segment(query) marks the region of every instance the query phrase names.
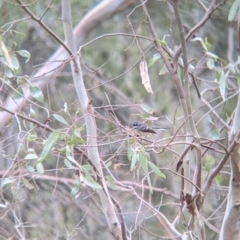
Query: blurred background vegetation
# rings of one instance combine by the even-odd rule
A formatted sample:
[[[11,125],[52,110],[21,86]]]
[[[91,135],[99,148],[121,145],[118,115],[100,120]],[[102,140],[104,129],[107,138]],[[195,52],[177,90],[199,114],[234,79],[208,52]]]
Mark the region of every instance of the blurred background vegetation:
[[[100,36],[104,36],[82,48],[81,56],[84,79],[89,95],[97,112],[97,122],[99,143],[109,143],[99,147],[101,158],[107,163],[111,161],[111,170],[118,181],[131,181],[136,178],[130,170],[127,154],[129,142],[125,140],[126,134],[114,125],[108,110],[113,109],[122,126],[131,126],[133,121],[146,119],[149,115],[141,107],[142,103],[156,110],[154,117],[159,118],[152,125],[167,126],[170,130],[162,133],[155,138],[168,138],[182,125],[181,118],[182,114],[177,93],[172,78],[167,74],[158,75],[164,64],[160,58],[148,69],[154,94],[147,93],[142,84],[139,72],[139,62],[142,57],[142,52],[146,51],[145,60],[149,63],[156,53],[150,40],[140,39],[136,42],[133,37],[122,34],[103,37],[109,33],[124,33],[133,34],[126,17],[139,2],[135,3],[97,26],[87,37],[86,43]],[[71,194],[74,184],[76,172],[67,168],[63,161],[64,157],[56,150],[44,164],[46,179],[33,177],[26,173],[16,181],[1,188],[2,204],[0,223],[0,239],[22,239],[45,239],[112,239],[100,209],[98,196],[91,189],[85,188],[76,199]],[[25,63],[26,59],[18,56],[21,69],[14,74],[31,76],[42,66],[60,45],[48,33],[35,22],[12,0],[7,0],[0,3],[0,23],[1,37],[10,51],[27,50],[31,55],[29,62]],[[69,125],[73,124],[79,128],[83,145],[85,140],[84,124],[71,77],[70,67],[66,65],[60,73],[42,90],[45,98],[44,106],[52,114],[56,113],[65,118]],[[166,150],[160,154],[151,154],[151,161],[162,168],[166,179],[151,174],[152,186],[157,188],[152,195],[147,189],[143,195],[172,222],[179,210],[180,179],[172,173],[163,169],[167,167],[175,171],[177,158]],[[10,170],[6,176],[13,176],[18,167],[22,169],[26,166],[25,157],[29,148],[34,148],[37,153],[42,152],[42,145],[38,143],[39,139],[47,138],[48,134],[41,129],[35,129],[38,138],[35,143],[27,140],[26,133],[31,128],[30,123],[26,122],[21,133],[14,119],[3,131],[1,137],[1,156],[0,171]],[[165,234],[159,227],[159,222],[152,218],[148,209],[139,205],[139,201],[128,192],[111,190],[121,205],[127,226],[138,226],[131,239],[157,239],[157,237],[147,233],[144,228],[158,235]],[[232,1],[229,1],[214,13],[200,31],[193,37],[200,37],[207,40],[211,46],[209,50],[223,60],[215,63],[215,67],[220,69],[224,67],[224,61],[228,62],[227,56],[228,46],[228,29],[232,26],[226,21]],[[228,166],[225,166],[218,181],[214,182],[211,191],[207,197],[202,211],[207,221],[207,239],[215,239],[224,213],[228,181]],[[173,51],[180,42],[176,21],[167,2],[151,0],[146,5],[160,39],[166,42]],[[208,101],[215,105],[222,101],[216,81],[216,74],[204,64],[194,70],[198,77],[197,83],[201,91],[209,87]],[[186,28],[190,28],[198,22],[204,13],[198,2],[185,0],[180,2],[180,9]],[[63,40],[64,36],[61,18],[61,2],[54,0],[49,10],[42,21]],[[208,116],[198,126],[200,134],[207,138],[226,138],[226,133],[222,131],[220,123]],[[136,8],[129,18],[136,33],[151,39],[152,37],[140,7]],[[99,1],[82,1],[72,0],[72,16],[74,27]],[[193,66],[197,65],[204,55],[201,44],[197,41],[187,43],[188,58]],[[35,113],[35,119],[44,124],[47,117],[46,111],[29,101],[20,112],[29,116],[31,108]],[[199,120],[208,109],[199,103],[194,87],[191,86],[192,102],[195,120]],[[226,120],[232,113],[237,103],[234,97],[216,110]],[[41,16],[48,6],[50,1],[37,1],[29,7],[34,14]],[[213,159],[213,166],[221,158],[221,154],[209,150],[202,161],[209,163]],[[1,101],[3,102],[13,91],[1,82]],[[53,118],[49,125],[55,129],[66,127],[60,122]],[[5,78],[13,88],[17,86],[15,78]],[[178,152],[184,147],[178,146],[171,148]],[[88,162],[81,157],[76,156],[84,165]],[[222,204],[216,216],[212,214]],[[141,192],[141,181],[136,189]],[[232,58],[238,58],[236,50]],[[110,143],[122,138],[122,142]],[[67,112],[62,111],[67,103]],[[210,171],[205,169],[204,176]],[[222,144],[228,144],[223,139]],[[48,176],[53,176],[52,182]],[[107,107],[111,104],[112,108]]]

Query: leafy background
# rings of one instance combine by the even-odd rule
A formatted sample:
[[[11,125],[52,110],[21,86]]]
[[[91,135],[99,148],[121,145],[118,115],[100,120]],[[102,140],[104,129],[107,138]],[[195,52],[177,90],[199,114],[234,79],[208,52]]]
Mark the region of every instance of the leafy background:
[[[73,147],[79,145],[85,146],[85,128],[73,84],[69,66],[66,64],[62,69],[42,91],[44,102],[39,89],[35,89],[35,98],[21,109],[21,113],[34,118],[43,124],[48,116],[46,109],[51,113],[50,127],[54,129],[64,129],[62,134],[51,135],[42,129],[33,127],[32,123],[20,119],[22,130],[14,119],[1,133],[1,156],[0,169],[4,178],[1,188],[2,205],[1,212],[0,231],[3,239],[13,236],[16,238],[16,229],[27,239],[78,239],[111,239],[99,202],[98,197],[93,189],[99,187],[91,179],[91,171],[87,162],[80,153],[72,152]],[[126,133],[114,123],[109,111],[113,109],[122,126],[131,126],[133,121],[142,120],[150,116],[149,111],[153,108],[156,112],[153,118],[160,118],[152,124],[170,127],[170,130],[149,138],[154,139],[167,139],[182,126],[178,96],[172,78],[167,74],[158,75],[164,65],[154,49],[150,40],[140,39],[136,42],[133,37],[122,34],[110,36],[103,36],[109,33],[124,33],[133,34],[127,18],[133,9],[133,5],[100,24],[87,36],[86,43],[101,35],[103,37],[83,47],[81,57],[85,84],[96,111],[100,154],[116,179],[122,183],[134,181],[136,191],[141,194],[141,181],[147,173],[141,168],[135,166],[137,171],[130,171],[131,166],[128,157],[138,158],[141,166],[141,154],[147,154],[144,149],[140,149],[140,156],[131,151],[139,146],[126,138]],[[5,1],[1,3],[0,13],[1,39],[12,54],[16,54],[20,67],[13,71],[14,77],[8,77],[5,66],[1,64],[1,99],[2,103],[9,95],[16,97],[13,90],[21,86],[21,75],[24,82],[57,50],[59,44],[36,23],[30,20],[24,11],[13,1]],[[202,40],[188,42],[188,57],[194,67],[202,59],[209,59],[204,53],[203,46],[218,57],[206,65],[206,62],[194,70],[198,77],[197,82],[201,91],[209,89],[207,100],[215,105],[223,100],[217,80],[221,79],[221,74],[229,62],[227,38],[229,29],[235,26],[227,21],[231,2],[229,1],[214,13],[203,28],[193,37]],[[174,174],[177,158],[168,151],[164,151],[159,154],[150,153],[149,160],[159,167],[166,177],[155,172],[150,174],[151,185],[154,190],[152,195],[149,188],[145,190],[142,197],[146,199],[172,222],[179,211],[180,178]],[[137,230],[133,234],[133,239],[157,239],[147,233],[144,228],[159,235],[165,234],[159,228],[159,224],[146,207],[128,191],[122,191],[116,188],[116,184],[110,176],[109,183],[113,194],[118,200],[122,208],[127,226],[137,226]],[[229,175],[229,168],[227,164],[212,186],[212,190],[206,198],[203,211],[207,223],[207,236],[211,239],[215,238],[224,213]],[[147,6],[159,38],[173,51],[180,42],[175,19],[167,2],[149,1]],[[220,124],[208,114],[198,126],[199,134],[210,139],[223,138],[222,144],[227,144],[225,130],[223,132]],[[187,29],[198,23],[204,13],[196,1],[181,1],[180,8]],[[53,1],[50,9],[42,20],[59,37],[64,38],[61,17],[61,5],[59,1]],[[71,1],[73,22],[75,26],[99,1]],[[141,9],[137,7],[129,18],[137,34],[152,38]],[[144,57],[150,66],[149,73],[154,94],[148,94],[142,85],[139,70],[139,62],[147,49],[149,49]],[[208,175],[209,170],[220,160],[222,154],[209,149],[202,162],[205,164],[204,177]],[[199,103],[193,84],[190,89],[196,122],[209,110]],[[235,107],[236,98],[232,98],[216,110],[227,122]],[[38,1],[29,7],[37,16],[41,15],[49,5],[49,1]],[[85,177],[89,176],[87,189],[79,180],[77,164],[85,166]],[[52,144],[51,152],[46,150],[46,158],[38,165],[34,156],[29,154],[44,156],[44,145],[48,146]],[[29,59],[15,52],[26,49],[31,55]],[[180,152],[184,146],[172,146],[173,151]],[[67,148],[63,141],[68,143],[70,155],[66,160]],[[19,178],[14,175],[18,170],[23,171]],[[237,50],[231,57],[237,59]],[[107,85],[102,83],[112,79]],[[4,174],[7,168],[8,175]]]

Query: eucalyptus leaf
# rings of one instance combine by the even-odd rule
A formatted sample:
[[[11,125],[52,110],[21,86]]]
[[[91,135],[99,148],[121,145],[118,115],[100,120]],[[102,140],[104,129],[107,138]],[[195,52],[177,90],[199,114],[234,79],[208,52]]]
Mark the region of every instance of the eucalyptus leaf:
[[[137,158],[137,152],[134,152],[132,156],[131,163],[131,167],[130,169],[132,172],[136,164]]]
[[[227,88],[225,75],[223,70],[222,69],[219,81],[219,87],[221,95],[224,101],[226,98],[226,92]]]
[[[156,110],[144,104],[140,104],[140,107],[146,112],[151,115],[156,113]]]
[[[208,51],[207,47],[203,39],[199,37],[197,37],[191,40],[192,42],[197,41],[199,41],[201,44],[203,48],[206,52]]]
[[[209,58],[206,64],[209,70],[210,68],[210,70],[214,69],[215,66],[214,61],[212,58]]]
[[[91,176],[90,178],[89,176],[85,178],[84,183],[88,186],[93,188],[94,189],[102,189],[102,186],[91,178]]]
[[[31,173],[35,172],[35,170],[31,165],[27,165],[26,170],[27,168],[27,171]]]
[[[27,154],[24,158],[26,160],[31,160],[38,159],[38,156],[37,155],[33,153],[31,153]]]
[[[72,157],[72,151],[68,145],[66,147],[66,156],[69,161],[73,163],[80,168],[81,168],[81,167],[77,161]]]
[[[24,178],[22,179],[25,186],[26,187],[30,190],[34,189],[35,188],[33,184],[30,183],[28,179]]]
[[[65,166],[69,168],[69,169],[73,169],[74,167],[72,165],[69,160],[65,159],[64,158],[64,162]]]
[[[53,114],[53,117],[58,121],[66,125],[68,125],[67,121],[61,116],[57,114]]]
[[[53,148],[57,142],[60,137],[61,133],[60,131],[55,131],[51,133],[48,138],[46,142],[45,143],[43,150],[40,156],[41,161],[42,160],[45,160],[50,153]]]
[[[11,184],[16,181],[16,179],[9,177],[11,178],[8,178],[4,179],[2,183],[1,184],[1,188],[9,184]]]
[[[240,3],[240,0],[235,0],[230,9],[228,17],[228,21],[232,21],[235,16],[237,11],[238,11]]]
[[[208,155],[206,158],[205,163],[205,169],[206,171],[210,171],[213,167],[214,163],[215,165],[215,160],[213,156],[212,155]]]
[[[163,178],[166,178],[165,174],[163,174],[160,170],[153,162],[149,161],[148,162],[148,163],[151,169],[159,176]]]
[[[18,54],[23,57],[26,58],[26,59],[25,63],[27,63],[30,59],[31,56],[29,52],[25,50],[21,50],[17,51]]]
[[[40,162],[39,161],[36,165],[36,169],[37,171],[40,175],[44,174],[44,168],[42,163]]]
[[[152,58],[150,58],[148,65],[148,67],[150,67],[160,58],[161,58],[160,54],[159,53],[155,53],[157,54],[154,54]]]
[[[30,93],[33,98],[39,102],[44,103],[44,96],[40,88],[36,86],[30,86]]]

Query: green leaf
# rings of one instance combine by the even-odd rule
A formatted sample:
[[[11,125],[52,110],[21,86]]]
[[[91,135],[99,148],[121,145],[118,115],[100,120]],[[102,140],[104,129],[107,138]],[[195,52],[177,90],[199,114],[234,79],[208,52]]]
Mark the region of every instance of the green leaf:
[[[215,163],[215,160],[213,156],[212,155],[208,155],[206,158],[205,163],[205,169],[206,171],[210,171]]]
[[[64,159],[64,162],[65,166],[71,169],[73,169],[74,168],[70,162],[71,161],[69,161],[66,159]]]
[[[6,67],[5,70],[5,74],[7,78],[13,78],[14,76],[13,72],[12,71],[9,67]]]
[[[77,146],[85,143],[85,141],[80,138],[75,136],[76,135],[73,135],[69,138],[68,136],[66,142],[68,145],[77,147]]]
[[[214,69],[215,66],[214,61],[212,58],[209,58],[206,64],[209,70],[210,68],[210,70]]]
[[[132,161],[132,156],[134,152],[133,149],[133,145],[130,145],[128,148],[128,160],[131,161]]]
[[[151,115],[156,113],[156,110],[146,105],[142,104],[140,104],[140,107],[146,112]]]
[[[213,125],[214,125],[213,121],[209,113],[207,116],[207,118],[208,122],[212,124]]]
[[[235,74],[236,72],[234,65],[235,64],[229,63],[226,67],[229,69],[232,74]]]
[[[146,151],[144,147],[145,146],[140,145],[140,148],[139,155],[141,155],[147,160],[149,160],[149,153],[147,152]]]
[[[102,189],[102,186],[100,184],[93,180],[93,178],[89,176],[86,176],[85,180],[84,178],[84,183],[88,186],[92,187],[94,189]]]
[[[36,165],[36,169],[37,171],[40,175],[44,174],[44,168],[42,163],[40,162],[39,161]]]
[[[17,84],[21,86],[22,85],[23,85],[27,82],[26,77],[22,76],[18,77],[17,78]]]
[[[67,144],[66,149],[66,156],[69,161],[75,164],[76,164],[76,167],[77,165],[80,169],[81,167],[77,161],[71,156],[72,152],[69,146]]]
[[[44,103],[44,96],[40,88],[36,86],[30,86],[30,93],[33,98],[39,102]]]
[[[215,179],[218,186],[220,186],[222,179],[221,175],[217,174],[219,175],[215,175],[217,176],[213,179]]]
[[[191,40],[192,42],[197,41],[199,41],[201,44],[204,50],[207,52],[208,50],[206,45],[202,38],[198,37],[195,38]]]
[[[25,178],[23,178],[23,182],[25,186],[26,187],[31,190],[35,188],[33,184],[32,184]]]
[[[204,42],[205,44],[207,49],[209,50],[211,48],[211,44],[208,42],[208,38],[206,36]]]
[[[167,47],[167,43],[163,40],[159,40],[159,41],[162,46]]]
[[[139,152],[138,157],[138,161],[139,159],[140,164],[144,171],[147,176],[149,173],[148,168],[147,159],[145,155],[143,153]]]
[[[25,50],[18,50],[20,51],[16,51],[19,55],[25,58],[27,58],[25,62],[26,63],[29,61],[31,56],[29,52]]]
[[[14,70],[18,70],[19,68],[19,62],[15,54],[11,54],[12,65],[13,65]]]
[[[131,167],[130,169],[132,172],[136,164],[137,159],[137,155],[138,155],[136,151],[135,151],[132,156],[131,163]]]
[[[108,180],[109,186],[112,190],[116,190],[117,188],[116,184],[114,184],[114,182],[113,178],[109,175],[107,176],[106,177],[107,182]]]
[[[216,79],[218,83],[220,80],[221,75],[222,71],[218,69],[217,68],[216,75]]]
[[[240,0],[235,0],[230,9],[228,17],[228,21],[232,21],[234,17],[235,16],[238,9],[239,8]]]
[[[11,184],[16,181],[16,179],[9,177],[11,178],[6,178],[1,184],[1,188],[9,184]]]
[[[78,198],[80,193],[81,193],[79,188],[75,186],[75,187],[72,188],[71,193],[71,194],[75,199]]]
[[[157,54],[154,54],[152,58],[150,58],[148,65],[148,67],[150,67],[161,57],[159,53],[155,53]]]
[[[53,117],[58,121],[64,124],[68,125],[67,121],[61,116],[57,114],[53,114]]]
[[[37,155],[33,153],[31,153],[27,154],[24,158],[26,160],[31,160],[38,159],[38,156]]]
[[[44,168],[42,163],[40,162],[39,161],[36,165],[36,169],[39,175],[40,173],[40,175],[44,174]]]
[[[46,142],[45,143],[43,150],[40,156],[40,160],[42,161],[45,160],[50,153],[53,148],[57,142],[61,134],[61,132],[59,131],[55,131],[51,133],[48,138]]]
[[[78,187],[79,188],[84,189],[84,187],[80,182],[79,176],[74,175],[74,182],[73,180],[74,187]]]
[[[210,52],[206,52],[206,55],[209,56],[209,57],[215,59],[213,60],[217,60],[219,57],[216,55]]]
[[[34,118],[35,118],[36,115],[34,110],[30,107],[29,117]]]
[[[108,161],[110,162],[107,162],[106,167],[108,167],[108,168],[112,165],[112,161]]]
[[[85,173],[85,174],[90,171],[92,170],[92,166],[89,164],[84,164],[86,165],[82,165],[82,168]]]
[[[163,178],[166,178],[165,174],[163,174],[160,170],[153,162],[149,161],[148,162],[148,163],[151,169],[159,176]]]
[[[226,98],[226,92],[227,88],[226,81],[223,69],[221,72],[221,75],[219,81],[220,92],[223,99],[224,101]]]
[[[29,148],[26,150],[30,153],[35,153],[35,150],[33,148]]]
[[[21,99],[24,94],[20,85],[16,90],[15,88],[15,92],[13,97],[16,101],[17,100]]]
[[[148,169],[148,154],[146,152],[144,147],[142,146],[140,146],[140,150],[138,155],[138,159],[142,168],[144,171],[146,175],[149,187],[150,187],[150,190],[152,193],[151,182]]]
[[[159,73],[159,75],[165,75],[169,73],[168,69],[166,68],[165,64],[164,64]]]
[[[37,139],[37,135],[35,131],[34,131],[30,133],[29,133],[27,137],[27,141],[30,142],[35,142]]]
[[[80,133],[82,129],[80,128],[75,128],[74,131],[74,135],[79,138],[81,138],[81,134]]]
[[[27,165],[26,170],[27,168],[28,172],[32,173],[36,171],[35,170],[31,165]]]
[[[218,139],[220,137],[220,133],[218,129],[212,129],[210,133],[211,134],[209,134],[211,139]]]

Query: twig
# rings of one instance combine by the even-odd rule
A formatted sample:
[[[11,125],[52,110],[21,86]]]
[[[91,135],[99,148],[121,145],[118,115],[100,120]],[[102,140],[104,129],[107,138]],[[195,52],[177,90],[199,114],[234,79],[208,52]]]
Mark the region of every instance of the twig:
[[[48,26],[44,24],[41,20],[45,13],[43,14],[41,18],[39,18],[33,14],[29,8],[28,9],[27,5],[23,4],[21,0],[16,0],[25,11],[30,15],[32,19],[40,24],[43,28],[44,29],[61,45],[62,45],[69,54],[71,56],[73,55],[71,51],[65,43],[65,42],[60,39],[49,27],[48,29]],[[48,11],[48,8],[47,9]]]

